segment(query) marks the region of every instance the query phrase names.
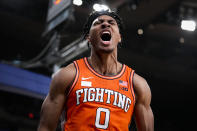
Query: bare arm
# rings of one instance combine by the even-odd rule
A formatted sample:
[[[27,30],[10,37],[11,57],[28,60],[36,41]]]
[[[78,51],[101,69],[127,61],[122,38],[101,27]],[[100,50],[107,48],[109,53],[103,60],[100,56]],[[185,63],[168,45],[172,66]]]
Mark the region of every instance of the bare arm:
[[[149,87],[145,79],[136,74],[134,74],[134,88],[136,96],[136,102],[134,116],[135,114],[135,119],[138,131],[154,131],[154,118],[152,110],[150,106],[151,100],[151,92]]]
[[[69,86],[73,80],[76,72],[73,64],[71,64],[64,68],[60,69],[58,72],[53,75],[52,80],[50,86],[50,90],[42,105],[41,112],[40,122],[39,124],[38,131],[53,131],[56,129],[58,122],[60,116],[64,108],[66,99],[66,92]]]

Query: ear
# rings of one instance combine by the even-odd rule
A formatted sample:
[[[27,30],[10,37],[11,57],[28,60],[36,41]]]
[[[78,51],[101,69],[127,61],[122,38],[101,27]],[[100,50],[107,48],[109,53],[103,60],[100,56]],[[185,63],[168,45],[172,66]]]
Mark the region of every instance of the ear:
[[[119,43],[121,43],[122,39],[121,35],[120,33]]]
[[[90,41],[90,37],[88,33],[85,38],[89,43]]]

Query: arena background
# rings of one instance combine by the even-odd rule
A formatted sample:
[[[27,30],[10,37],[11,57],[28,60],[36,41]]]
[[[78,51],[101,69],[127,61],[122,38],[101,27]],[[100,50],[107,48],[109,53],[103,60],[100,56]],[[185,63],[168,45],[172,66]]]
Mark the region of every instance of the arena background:
[[[107,5],[121,16],[125,25],[125,29],[123,35],[124,40],[118,52],[118,60],[133,68],[139,74],[145,78],[148,82],[152,91],[152,102],[151,104],[155,119],[155,131],[187,131],[195,130],[196,101],[197,61],[197,33],[195,29],[195,24],[189,23],[190,30],[192,27],[194,31],[188,31],[184,29],[182,20],[193,20],[195,23],[197,19],[197,0],[109,0],[105,1],[93,0],[83,0],[81,5],[75,1],[67,0],[0,0],[0,34],[1,42],[0,53],[0,131],[36,131],[40,115],[40,110],[43,100],[47,93],[51,75],[61,67],[65,66],[74,60],[85,56],[89,56],[89,49],[86,42],[81,39],[83,25],[88,15],[93,9],[93,4],[103,4]],[[135,124],[133,124],[130,130],[135,130]],[[59,126],[57,130],[61,130]]]

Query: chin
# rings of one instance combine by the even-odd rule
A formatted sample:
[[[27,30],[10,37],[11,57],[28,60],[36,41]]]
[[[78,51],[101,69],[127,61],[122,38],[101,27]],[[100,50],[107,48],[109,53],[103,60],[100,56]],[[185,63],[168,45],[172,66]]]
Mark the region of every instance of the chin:
[[[109,49],[99,49],[99,52],[103,53],[108,54],[112,53],[114,50],[115,49],[111,49],[107,48]]]

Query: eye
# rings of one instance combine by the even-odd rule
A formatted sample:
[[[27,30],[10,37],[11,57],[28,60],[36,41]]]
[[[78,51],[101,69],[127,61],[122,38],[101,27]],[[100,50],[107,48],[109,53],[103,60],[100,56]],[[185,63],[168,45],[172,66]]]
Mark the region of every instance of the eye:
[[[97,20],[92,24],[94,25],[98,25],[102,23],[103,23],[103,22],[102,18],[101,20],[99,19]]]
[[[97,21],[92,25],[97,25],[101,23],[102,22]]]
[[[115,25],[115,22],[112,22],[109,24],[114,25]]]
[[[109,21],[109,24],[114,25],[116,24],[116,22],[112,20],[113,21]]]

